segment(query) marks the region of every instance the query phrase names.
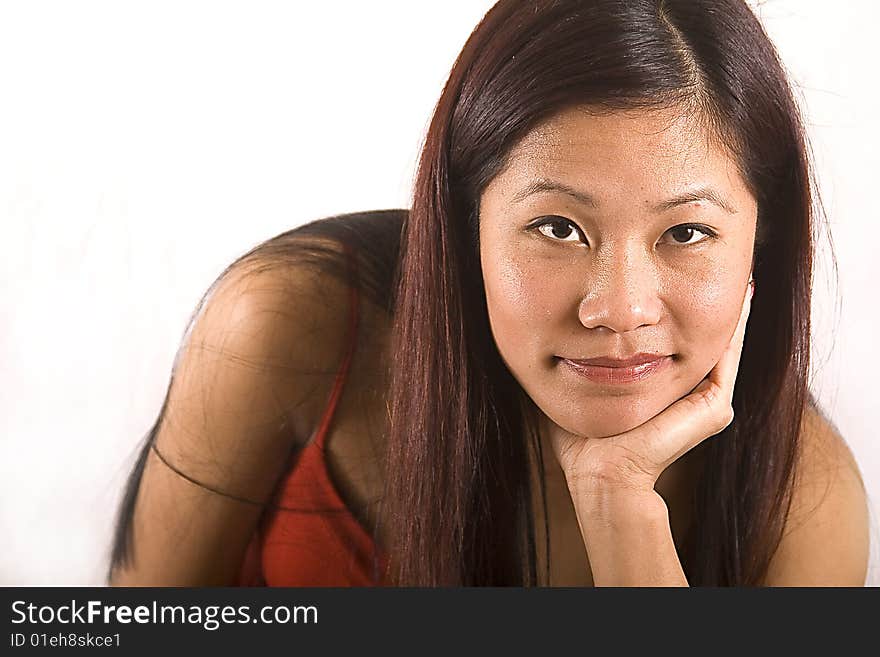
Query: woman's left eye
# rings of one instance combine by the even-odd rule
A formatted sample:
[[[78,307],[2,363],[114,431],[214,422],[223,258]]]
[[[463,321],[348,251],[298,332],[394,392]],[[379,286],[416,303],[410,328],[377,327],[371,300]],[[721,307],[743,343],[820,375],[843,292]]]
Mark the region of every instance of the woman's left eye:
[[[709,238],[713,238],[718,235],[712,230],[705,226],[692,224],[684,224],[670,229],[665,233],[671,236],[675,245],[687,246],[697,244],[702,242]],[[698,236],[700,239],[693,239]]]

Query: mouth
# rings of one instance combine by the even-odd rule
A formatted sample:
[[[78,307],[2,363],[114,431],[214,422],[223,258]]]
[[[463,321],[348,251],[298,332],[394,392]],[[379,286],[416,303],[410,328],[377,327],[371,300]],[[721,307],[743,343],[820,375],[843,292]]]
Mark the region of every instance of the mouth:
[[[630,384],[643,381],[666,369],[673,360],[673,355],[640,354],[627,359],[612,359],[604,358],[584,360],[578,360],[559,357],[560,361],[571,372],[595,383],[615,385]],[[605,363],[615,363],[610,365]]]

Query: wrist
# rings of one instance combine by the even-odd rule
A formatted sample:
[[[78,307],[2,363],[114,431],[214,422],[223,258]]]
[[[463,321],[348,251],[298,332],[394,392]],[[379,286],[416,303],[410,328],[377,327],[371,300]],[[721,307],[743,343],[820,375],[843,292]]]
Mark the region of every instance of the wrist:
[[[668,522],[668,508],[664,499],[654,490],[646,490],[608,486],[593,485],[580,488],[577,492],[572,490],[572,501],[578,517],[592,524],[600,523],[620,525],[625,523],[642,524],[646,522],[657,521]]]
[[[591,500],[581,500],[577,515],[585,548],[587,552],[595,586],[689,586],[677,552],[672,534],[667,505],[661,496],[655,492],[626,493],[612,490],[603,492],[596,491]]]

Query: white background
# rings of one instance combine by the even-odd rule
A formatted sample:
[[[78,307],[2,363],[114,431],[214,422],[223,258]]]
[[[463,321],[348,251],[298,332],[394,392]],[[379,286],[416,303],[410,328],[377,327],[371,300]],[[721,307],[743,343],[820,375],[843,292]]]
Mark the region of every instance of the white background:
[[[135,447],[156,418],[186,323],[201,295],[225,266],[256,243],[309,220],[341,212],[407,206],[421,139],[447,73],[469,33],[492,4],[489,0],[334,2],[0,2],[0,403],[0,584],[102,584],[112,523]],[[880,144],[874,125],[877,101],[873,27],[880,19],[878,5],[870,0],[839,2],[792,0],[766,3],[758,10],[803,96],[839,263],[839,286],[820,268],[816,290],[816,392],[858,458],[876,517],[880,496],[880,455],[872,422],[878,399],[873,380],[880,233],[875,160]],[[868,583],[880,582],[875,566]]]

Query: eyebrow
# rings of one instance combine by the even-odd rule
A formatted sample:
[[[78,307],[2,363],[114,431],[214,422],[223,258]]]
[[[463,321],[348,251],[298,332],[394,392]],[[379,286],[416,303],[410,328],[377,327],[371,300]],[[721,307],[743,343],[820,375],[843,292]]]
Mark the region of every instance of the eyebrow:
[[[716,190],[708,186],[702,185],[686,191],[653,206],[652,211],[657,214],[668,211],[679,206],[698,201],[708,201],[716,205],[730,214],[736,214],[737,210]],[[566,194],[585,206],[597,209],[599,204],[594,197],[587,193],[576,189],[564,183],[543,178],[534,181],[514,195],[513,202],[518,203],[532,195],[544,192],[553,192]]]

